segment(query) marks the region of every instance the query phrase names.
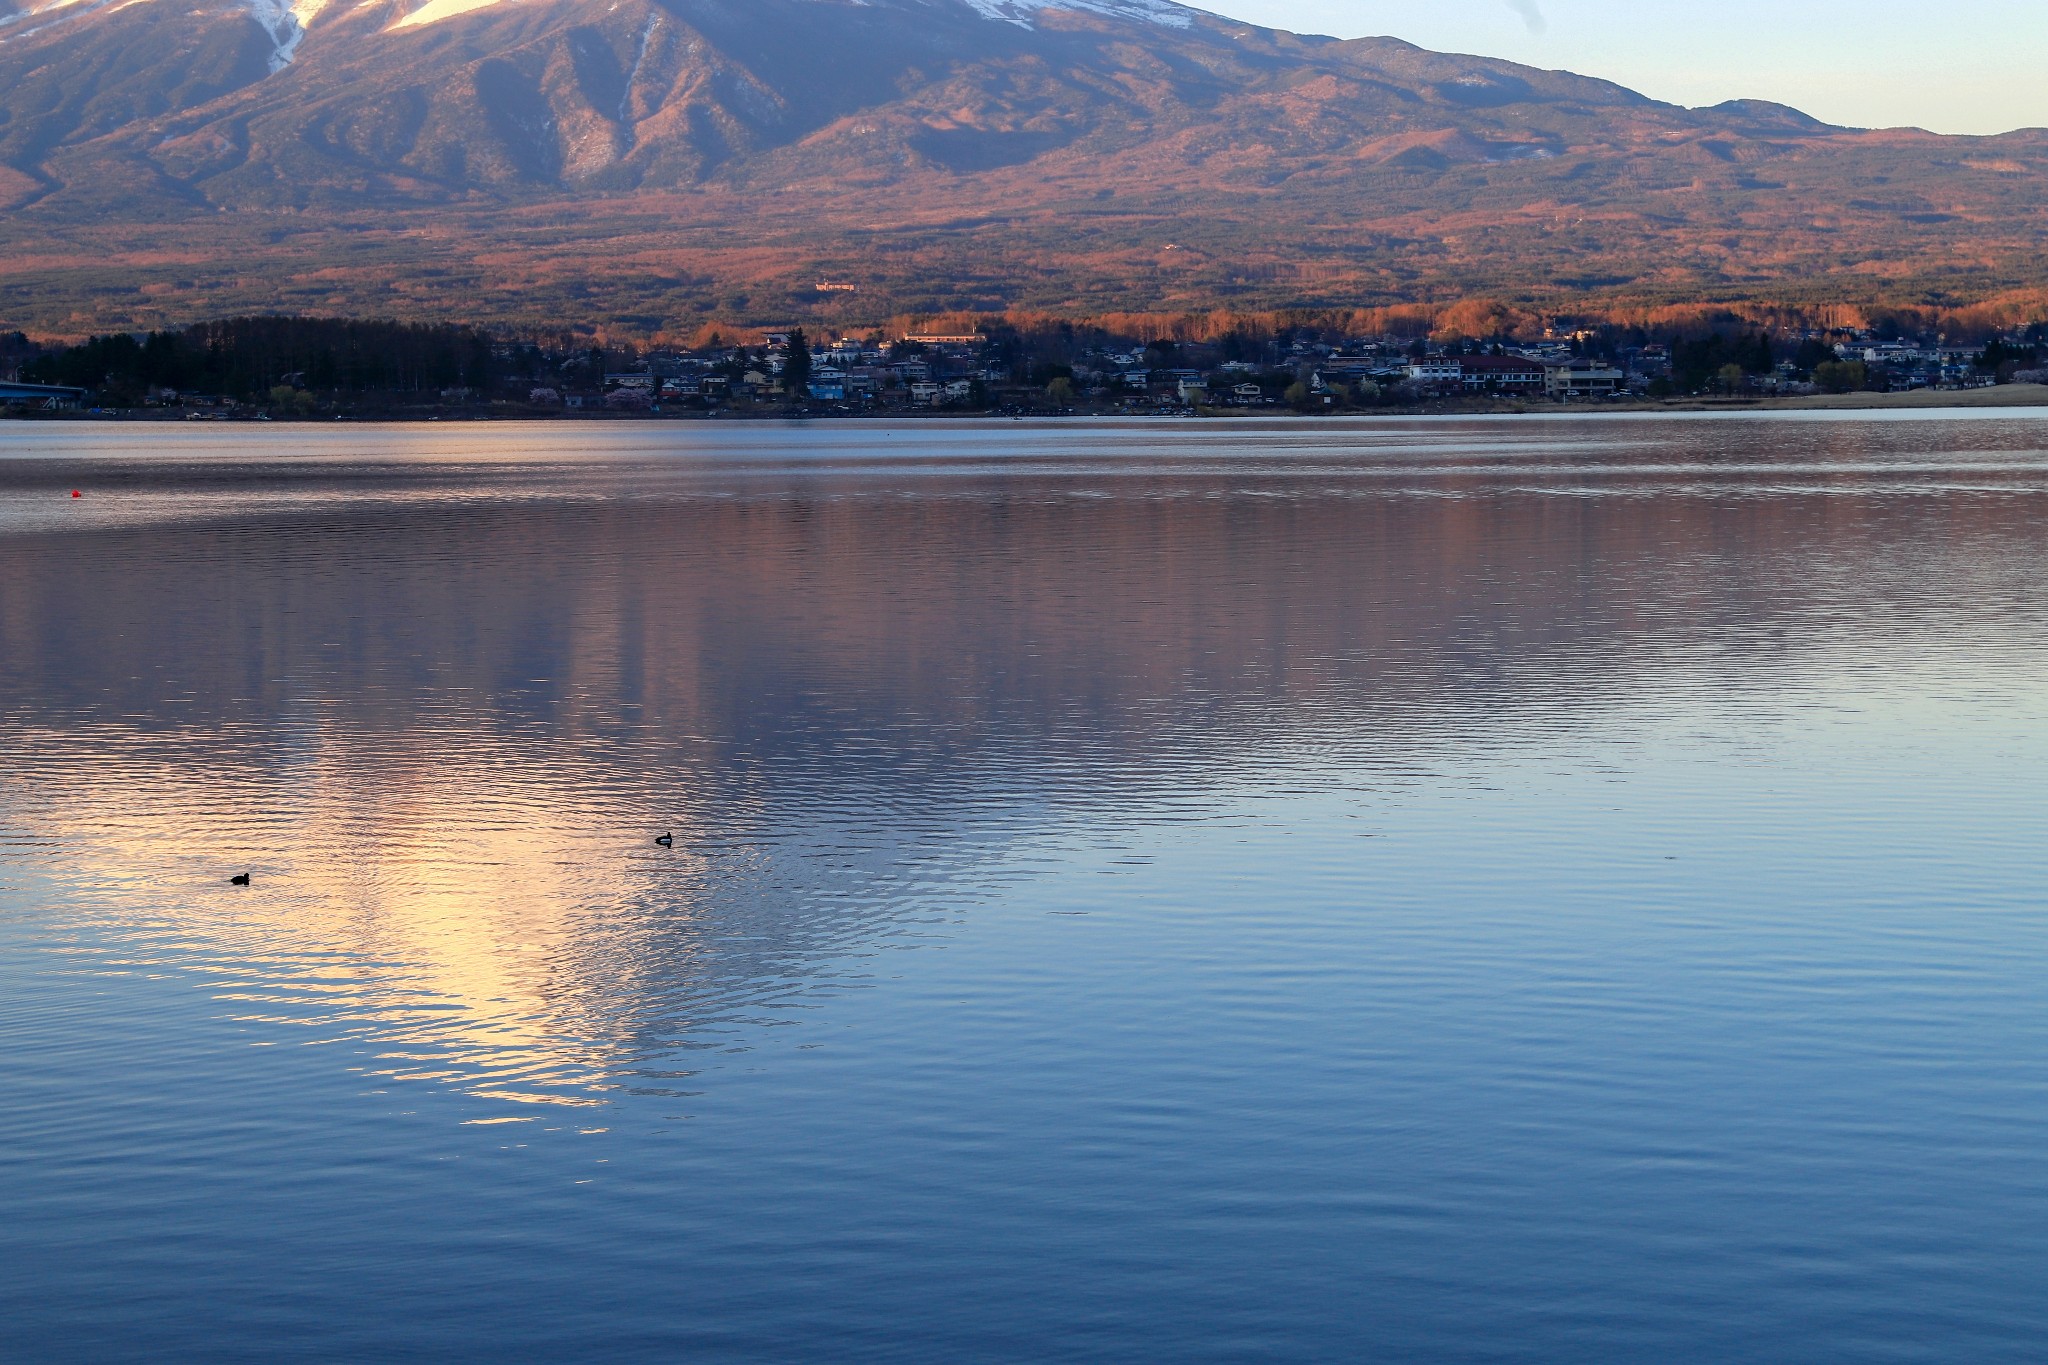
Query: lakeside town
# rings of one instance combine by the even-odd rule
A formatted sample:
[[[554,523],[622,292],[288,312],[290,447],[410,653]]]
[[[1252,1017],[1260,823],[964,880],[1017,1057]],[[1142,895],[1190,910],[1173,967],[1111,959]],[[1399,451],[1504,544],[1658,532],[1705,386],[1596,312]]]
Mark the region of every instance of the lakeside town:
[[[995,324],[972,332],[856,330],[813,338],[800,328],[774,329],[690,347],[603,346],[499,338],[457,327],[261,317],[138,336],[100,337],[78,346],[40,346],[19,333],[0,337],[0,409],[16,417],[75,415],[207,419],[433,415],[470,417],[941,414],[966,415],[1331,413],[1405,409],[1462,410],[1685,400],[1740,402],[1821,394],[1944,392],[2048,381],[2048,327],[2040,323],[1973,342],[1903,334],[1896,328],[1769,331],[1733,328],[1662,337],[1615,327],[1549,327],[1540,339],[1327,336],[1309,328],[1198,341],[1125,339],[1063,325],[1027,332]]]

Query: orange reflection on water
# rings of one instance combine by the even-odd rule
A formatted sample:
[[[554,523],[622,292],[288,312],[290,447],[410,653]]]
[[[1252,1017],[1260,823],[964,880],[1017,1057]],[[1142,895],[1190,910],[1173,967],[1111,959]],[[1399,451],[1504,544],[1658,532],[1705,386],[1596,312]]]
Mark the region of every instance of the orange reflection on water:
[[[67,732],[30,728],[12,734],[17,779],[8,789],[8,823],[40,832],[48,876],[103,915],[99,925],[136,953],[118,965],[144,972],[166,948],[188,970],[199,960],[210,993],[241,1008],[232,1019],[302,1033],[301,1045],[358,1045],[370,1070],[396,1079],[433,1080],[504,1100],[571,1105],[601,1104],[629,1041],[593,999],[631,992],[634,955],[621,949],[621,909],[658,892],[665,936],[685,935],[697,916],[692,891],[702,867],[688,813],[668,813],[678,848],[656,849],[602,768],[552,751],[543,766],[515,745],[470,732],[457,741],[313,734],[284,771],[227,764],[201,736],[143,736],[95,727]],[[247,870],[254,884],[233,888],[229,876]]]

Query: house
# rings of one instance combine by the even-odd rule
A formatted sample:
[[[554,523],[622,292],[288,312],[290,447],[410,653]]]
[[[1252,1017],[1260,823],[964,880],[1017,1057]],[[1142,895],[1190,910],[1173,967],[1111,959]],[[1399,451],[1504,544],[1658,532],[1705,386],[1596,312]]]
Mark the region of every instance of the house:
[[[944,401],[949,403],[970,401],[974,392],[975,382],[971,380],[961,379],[948,382],[944,387]]]
[[[1319,372],[1327,379],[1344,382],[1352,382],[1372,378],[1379,366],[1373,358],[1351,356],[1341,357],[1333,356],[1319,364]]]
[[[1551,397],[1561,399],[1613,396],[1625,380],[1625,374],[1620,370],[1587,360],[1576,360],[1568,363],[1547,365],[1545,369],[1545,392]]]
[[[1467,392],[1539,393],[1545,390],[1546,370],[1542,363],[1515,356],[1470,356],[1461,359],[1462,385]]]
[[[939,384],[926,380],[912,383],[909,387],[912,402],[923,405],[936,405],[941,399],[944,391]]]
[[[1199,405],[1207,402],[1208,392],[1206,383],[1200,377],[1181,377],[1177,379],[1176,390],[1180,403],[1187,405]]]
[[[1231,391],[1231,400],[1238,405],[1248,406],[1257,404],[1264,400],[1264,392],[1259,385],[1252,383],[1245,383],[1235,386]]]
[[[1458,359],[1437,358],[1417,361],[1407,366],[1405,378],[1418,386],[1440,392],[1460,390],[1464,387],[1462,362]]]
[[[704,375],[696,382],[699,396],[707,400],[720,400],[729,398],[733,381],[726,375]]]
[[[655,376],[648,372],[631,372],[627,373],[608,373],[605,377],[605,388],[610,389],[622,389],[652,392],[656,386]]]

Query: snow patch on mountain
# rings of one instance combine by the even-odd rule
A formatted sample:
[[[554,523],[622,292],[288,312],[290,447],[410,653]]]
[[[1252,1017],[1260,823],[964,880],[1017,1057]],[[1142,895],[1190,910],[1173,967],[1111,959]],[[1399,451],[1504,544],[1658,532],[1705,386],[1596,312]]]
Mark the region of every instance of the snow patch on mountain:
[[[43,0],[43,3],[31,3],[13,12],[0,16],[0,24],[12,24],[52,14],[57,11],[72,8],[80,4],[84,0]],[[101,8],[114,0],[103,0],[103,3],[92,3],[87,7],[95,9]]]
[[[427,4],[409,13],[389,26],[390,31],[431,24],[466,13],[498,4],[502,0],[428,0]]]
[[[47,0],[47,3],[35,4],[0,17],[0,31],[35,19],[50,18],[52,23],[69,16],[62,11],[86,13],[104,9],[125,7],[116,0]],[[8,37],[27,37],[52,25],[42,24],[17,33],[1,35]]]
[[[961,4],[988,19],[1033,28],[1033,14],[1053,9],[1095,13],[1118,18],[1148,22],[1175,28],[1189,28],[1195,12],[1170,0],[958,0]],[[509,0],[429,0],[389,26],[393,30],[423,26],[503,3]],[[886,3],[886,0],[852,0],[862,5]],[[250,0],[260,4],[277,0]]]
[[[302,0],[248,0],[248,8],[252,17],[271,37],[274,47],[268,63],[270,73],[275,74],[291,64],[306,33],[306,20],[302,20],[299,11]],[[311,13],[317,13],[320,3],[311,4]]]
[[[272,75],[292,63],[313,19],[326,7],[330,0],[241,0],[241,5],[272,40],[273,51],[268,64]],[[149,0],[46,0],[0,18],[0,31],[30,19],[43,19],[49,22],[11,33],[1,32],[0,38],[26,38],[63,20],[90,14],[119,12]]]
[[[1030,15],[1038,11],[1056,9],[1098,13],[1119,18],[1139,20],[1176,28],[1190,28],[1193,16],[1190,10],[1169,0],[962,0],[971,8],[991,19],[1013,23],[1026,28],[1034,27]]]

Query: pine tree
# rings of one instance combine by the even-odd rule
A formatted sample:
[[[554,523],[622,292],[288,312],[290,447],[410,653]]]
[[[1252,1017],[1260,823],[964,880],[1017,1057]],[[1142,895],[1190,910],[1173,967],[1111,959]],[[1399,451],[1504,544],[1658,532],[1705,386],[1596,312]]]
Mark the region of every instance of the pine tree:
[[[784,371],[785,390],[793,401],[802,401],[807,398],[812,365],[807,338],[803,330],[799,328],[791,332],[788,342],[788,351]]]

